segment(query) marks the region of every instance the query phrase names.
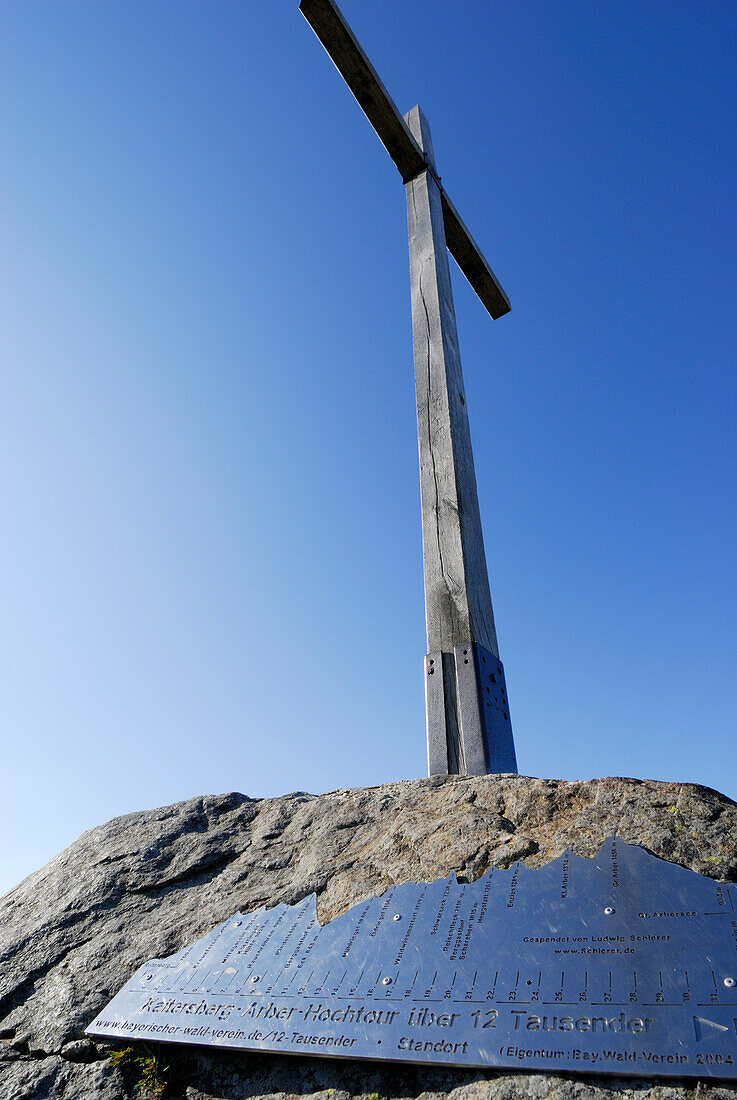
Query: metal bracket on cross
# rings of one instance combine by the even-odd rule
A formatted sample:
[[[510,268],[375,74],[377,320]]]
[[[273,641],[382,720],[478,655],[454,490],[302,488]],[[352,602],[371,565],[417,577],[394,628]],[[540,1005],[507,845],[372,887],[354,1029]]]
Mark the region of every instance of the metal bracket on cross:
[[[517,773],[517,765],[510,720],[503,666],[499,658],[476,642],[454,647],[453,653],[434,652],[425,657],[427,726],[428,734],[428,773],[481,775],[493,772]]]

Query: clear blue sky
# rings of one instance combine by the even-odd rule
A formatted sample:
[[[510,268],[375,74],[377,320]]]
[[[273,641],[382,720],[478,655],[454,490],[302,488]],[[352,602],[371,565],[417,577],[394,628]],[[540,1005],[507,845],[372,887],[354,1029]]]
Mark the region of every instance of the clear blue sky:
[[[2,387],[2,769],[0,890],[11,886],[88,828],[124,812],[234,789],[256,796],[372,784],[424,775],[424,619],[404,193],[398,173],[292,0],[5,0],[0,17],[5,56],[0,121],[3,358]],[[735,507],[735,49],[737,9],[731,0],[544,1],[342,0],[345,14],[402,111],[419,102],[430,120],[443,183],[512,299],[512,313],[493,324],[456,270],[456,301],[492,590],[521,772],[570,779],[614,774],[702,782],[737,797]]]

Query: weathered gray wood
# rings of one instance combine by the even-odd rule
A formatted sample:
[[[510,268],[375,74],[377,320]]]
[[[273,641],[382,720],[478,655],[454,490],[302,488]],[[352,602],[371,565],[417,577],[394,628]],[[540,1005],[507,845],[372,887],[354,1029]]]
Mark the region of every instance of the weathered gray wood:
[[[495,319],[509,312],[511,307],[507,296],[470,233],[441,185],[445,234],[448,249],[491,317]]]
[[[406,185],[410,257],[410,270],[421,492],[426,609],[427,651],[451,652],[455,646],[475,640],[493,653],[498,653],[485,556],[448,261],[445,241],[440,190],[433,176],[427,170]],[[430,161],[434,163],[429,127],[418,106],[405,118]]]
[[[405,183],[428,168],[422,150],[333,0],[301,0],[300,9],[346,82],[399,170]],[[442,196],[442,211],[448,248],[484,306],[494,319],[508,312],[511,306],[505,293],[436,176],[436,182]]]
[[[427,641],[426,676],[426,702],[429,774],[485,774],[491,771],[517,771],[510,724],[506,731],[492,726],[482,694],[477,661],[478,645],[491,656],[499,657],[486,563],[445,236],[442,195],[434,171],[434,154],[429,126],[418,106],[404,117],[428,161],[428,169],[406,184],[422,517]]]
[[[301,0],[300,9],[357,99],[401,173],[407,197],[422,518],[423,555],[428,656],[425,663],[429,774],[483,774],[489,771],[517,771],[508,712],[493,714],[482,692],[478,650],[499,660],[486,564],[449,269],[449,249],[493,319],[509,311],[509,301],[444,190],[436,169],[429,127],[418,106],[403,119],[333,0]]]
[[[402,115],[392,100],[336,4],[331,0],[301,0],[300,9],[348,85],[405,181],[425,169],[424,155],[406,125]]]

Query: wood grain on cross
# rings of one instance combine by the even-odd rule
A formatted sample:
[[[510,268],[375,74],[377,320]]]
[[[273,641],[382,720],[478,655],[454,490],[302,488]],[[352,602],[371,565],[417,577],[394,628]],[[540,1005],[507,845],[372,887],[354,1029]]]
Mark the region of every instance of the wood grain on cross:
[[[429,126],[418,106],[402,117],[333,0],[301,0],[300,8],[356,98],[400,172],[406,188],[421,492],[426,620],[428,654],[425,661],[428,756],[429,774],[517,772],[503,667],[499,659],[482,532],[448,261],[449,251],[494,320],[511,309],[507,297],[442,186],[436,168]]]

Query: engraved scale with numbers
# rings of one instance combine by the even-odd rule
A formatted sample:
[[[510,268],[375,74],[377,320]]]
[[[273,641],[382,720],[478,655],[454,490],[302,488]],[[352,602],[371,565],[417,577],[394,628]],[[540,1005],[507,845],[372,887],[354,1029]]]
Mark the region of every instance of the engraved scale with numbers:
[[[662,860],[612,837],[592,860],[566,853],[537,871],[517,863],[506,870],[492,869],[473,884],[458,883],[454,875],[431,883],[394,886],[321,927],[313,894],[297,904],[235,915],[196,943],[168,958],[145,963],[88,1028],[90,1035],[144,1038],[238,1049],[468,1066],[525,1068],[655,1076],[737,1077],[737,889]]]

